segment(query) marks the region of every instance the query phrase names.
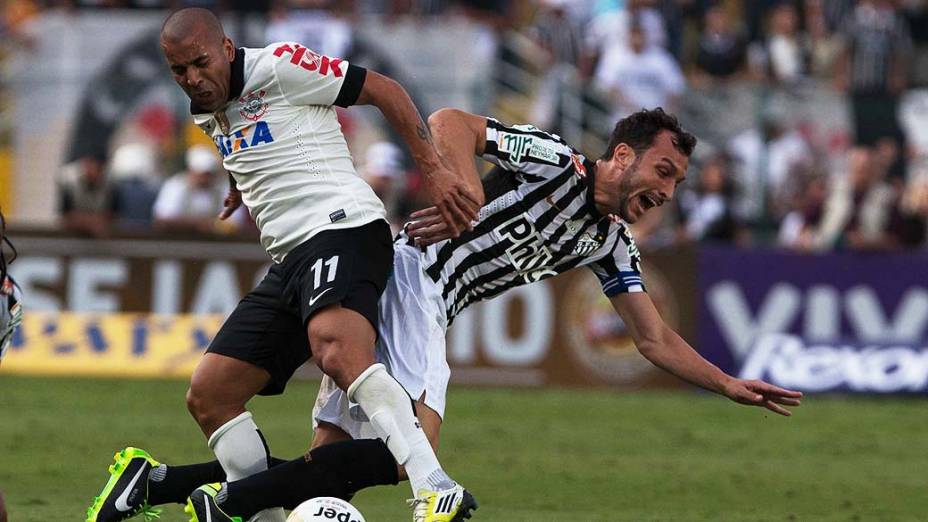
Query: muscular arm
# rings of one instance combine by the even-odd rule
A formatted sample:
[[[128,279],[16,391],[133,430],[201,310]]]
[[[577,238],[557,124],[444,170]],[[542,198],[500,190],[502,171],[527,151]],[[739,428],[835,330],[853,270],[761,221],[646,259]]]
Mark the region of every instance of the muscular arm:
[[[648,295],[644,293],[623,293],[611,298],[612,305],[628,326],[639,352],[655,365],[690,383],[725,396],[738,403],[763,407],[781,415],[791,415],[790,411],[780,405],[799,406],[802,393],[783,389],[761,381],[749,381],[735,378],[726,374],[702,357],[663,321]]]
[[[436,148],[443,163],[460,176],[460,181],[466,185],[468,191],[476,197],[481,206],[485,203],[485,196],[479,175],[476,169],[474,156],[480,156],[484,153],[486,145],[487,119],[483,117],[455,109],[445,108],[432,114],[429,118],[429,125],[433,134]],[[415,212],[410,216],[413,220],[406,229],[419,245],[426,246],[454,236],[443,222],[437,208],[433,207]]]
[[[393,80],[373,71],[367,71],[367,76],[356,104],[369,104],[377,107],[394,129],[399,132],[409,147],[416,165],[423,174],[432,202],[439,210],[446,223],[450,226],[456,236],[463,230],[470,228],[470,222],[477,219],[479,209],[483,202],[480,192],[475,192],[473,186],[464,182],[468,177],[461,174],[456,167],[444,164],[438,154],[430,131],[403,87]]]

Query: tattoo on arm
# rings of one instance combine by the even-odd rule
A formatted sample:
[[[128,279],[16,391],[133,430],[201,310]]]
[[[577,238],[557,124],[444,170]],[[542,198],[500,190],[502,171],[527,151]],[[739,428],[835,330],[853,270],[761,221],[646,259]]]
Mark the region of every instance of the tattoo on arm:
[[[432,137],[429,131],[427,126],[423,123],[421,117],[420,117],[416,128],[418,136],[422,140],[432,144]]]

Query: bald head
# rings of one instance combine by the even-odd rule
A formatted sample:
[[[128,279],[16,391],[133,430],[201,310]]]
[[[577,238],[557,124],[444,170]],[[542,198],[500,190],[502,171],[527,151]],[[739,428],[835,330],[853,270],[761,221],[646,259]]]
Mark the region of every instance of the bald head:
[[[221,42],[225,37],[224,31],[220,22],[216,15],[207,9],[199,8],[183,8],[169,15],[162,26],[161,37],[162,42],[179,42],[191,36],[196,35],[215,42]]]
[[[211,112],[216,110],[227,102],[230,90],[230,78],[231,64],[235,57],[235,48],[231,40],[225,36],[222,26],[216,16],[208,10],[200,8],[187,8],[176,11],[165,20],[161,33],[160,41],[163,52],[174,79],[188,95],[198,109]]]

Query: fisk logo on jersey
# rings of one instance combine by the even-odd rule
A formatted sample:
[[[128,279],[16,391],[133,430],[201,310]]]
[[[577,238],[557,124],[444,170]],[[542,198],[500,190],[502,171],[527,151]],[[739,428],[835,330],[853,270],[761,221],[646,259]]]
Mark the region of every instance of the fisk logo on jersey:
[[[222,135],[214,137],[214,141],[218,149],[224,158],[231,154],[250,147],[255,147],[263,143],[273,143],[274,139],[269,126],[266,121],[258,121],[256,124],[248,126],[235,132],[230,135]]]
[[[516,270],[521,273],[527,282],[533,282],[549,276],[556,275],[555,271],[544,267],[550,264],[553,258],[547,247],[543,244],[532,223],[524,216],[519,215],[497,227],[497,232],[503,240],[507,240],[511,245],[506,248],[505,253]]]
[[[321,75],[326,75],[331,71],[334,77],[342,77],[343,75],[340,65],[342,64],[343,60],[320,55],[298,44],[284,44],[275,49],[273,54],[277,57],[281,57],[285,54],[290,55],[290,63],[295,66],[298,65],[308,71],[317,71]]]

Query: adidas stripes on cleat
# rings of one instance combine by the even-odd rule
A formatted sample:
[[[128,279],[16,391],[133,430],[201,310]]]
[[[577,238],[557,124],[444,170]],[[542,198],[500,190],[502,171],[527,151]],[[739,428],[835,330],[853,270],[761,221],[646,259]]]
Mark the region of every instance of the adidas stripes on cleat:
[[[460,485],[444,490],[436,491],[425,489],[419,490],[416,498],[408,501],[409,505],[413,508],[413,522],[461,522],[472,517],[471,511],[477,509],[477,503],[471,494]]]

